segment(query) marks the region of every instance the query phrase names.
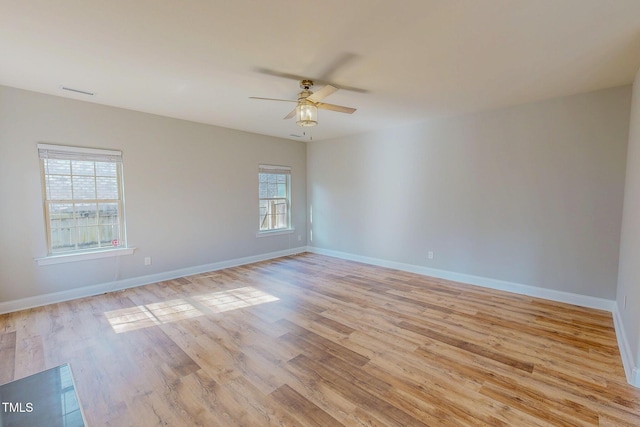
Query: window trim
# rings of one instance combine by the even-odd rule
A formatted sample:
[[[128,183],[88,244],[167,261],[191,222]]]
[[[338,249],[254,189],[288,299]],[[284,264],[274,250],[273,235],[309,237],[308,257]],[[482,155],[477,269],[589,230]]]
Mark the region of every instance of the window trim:
[[[38,143],[37,147],[40,167],[43,207],[47,248],[47,256],[35,258],[39,265],[45,265],[76,261],[109,257],[132,254],[135,249],[127,246],[126,223],[124,201],[124,190],[122,156],[122,152],[118,150],[112,150]],[[118,190],[118,199],[108,199],[109,202],[116,202],[118,206],[118,239],[120,243],[118,246],[105,246],[54,252],[52,248],[52,228],[49,205],[56,200],[48,199],[46,183],[45,160],[58,158],[65,160],[81,160],[97,162],[110,162],[118,164],[116,175]],[[79,199],[70,199],[69,203],[78,203],[83,201]],[[100,203],[100,199],[96,199],[89,202]]]
[[[285,228],[270,230],[259,231],[256,233],[256,237],[264,237],[280,235],[287,234],[291,234],[295,232],[295,228],[291,227],[289,228]]]
[[[43,257],[35,258],[35,260],[39,266],[51,265],[65,263],[104,258],[133,254],[137,248],[135,247],[120,247],[122,248],[95,250],[91,251],[56,254]]]
[[[256,234],[257,237],[262,237],[293,233],[295,230],[292,223],[292,168],[288,166],[259,164],[258,173],[286,174],[288,177],[286,202],[287,200],[287,220],[288,226],[282,228],[263,230],[260,229],[260,215],[258,215],[258,230]],[[259,193],[260,189],[260,183],[258,180],[258,211],[260,208],[260,200],[266,200],[273,198],[261,198]]]

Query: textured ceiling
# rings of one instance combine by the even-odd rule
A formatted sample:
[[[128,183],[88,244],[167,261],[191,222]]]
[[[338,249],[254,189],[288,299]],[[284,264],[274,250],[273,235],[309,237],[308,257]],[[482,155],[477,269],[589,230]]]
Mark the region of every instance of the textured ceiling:
[[[325,0],[321,1],[259,0],[211,1],[179,0],[0,0],[0,84],[8,86],[290,139],[306,130],[316,140],[386,128],[446,115],[465,113],[629,84],[640,66],[640,0]],[[250,100],[250,96],[294,99],[299,89],[297,81],[258,72],[258,68],[314,78],[323,77],[339,85],[366,89],[366,93],[340,90],[324,101],[359,109],[352,115],[320,110],[318,127],[302,129],[292,120],[281,120],[296,104]],[[97,93],[94,97],[63,91],[61,85]]]

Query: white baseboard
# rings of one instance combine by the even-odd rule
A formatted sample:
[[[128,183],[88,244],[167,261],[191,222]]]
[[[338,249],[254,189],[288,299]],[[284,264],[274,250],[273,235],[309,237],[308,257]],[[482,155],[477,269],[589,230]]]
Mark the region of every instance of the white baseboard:
[[[363,256],[309,246],[306,251],[323,255],[385,267],[448,280],[531,296],[580,306],[608,311],[612,313],[617,340],[627,381],[631,385],[640,388],[640,367],[636,367],[633,359],[631,350],[625,335],[623,325],[615,301],[549,289],[488,278],[436,269]]]
[[[532,286],[478,276],[430,268],[422,266],[391,261],[324,249],[310,246],[306,250],[310,252],[345,259],[414,273],[463,283],[535,297],[591,308],[613,312],[616,306],[615,301],[611,300]]]
[[[634,362],[630,346],[626,337],[627,337],[624,329],[624,325],[620,316],[617,305],[613,312],[613,317],[617,340],[627,380],[630,384],[636,387],[640,387],[640,371]]]
[[[12,312],[75,299],[85,297],[92,296],[115,291],[178,278],[237,266],[300,253],[306,251],[306,246],[285,250],[218,262],[148,275],[125,279],[89,286],[10,301],[0,302],[0,314]]]

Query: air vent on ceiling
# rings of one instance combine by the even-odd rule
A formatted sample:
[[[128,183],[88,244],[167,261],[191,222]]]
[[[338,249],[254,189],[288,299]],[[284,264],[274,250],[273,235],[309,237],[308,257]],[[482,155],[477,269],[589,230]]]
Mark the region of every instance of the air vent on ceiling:
[[[93,92],[91,92],[78,89],[72,88],[65,86],[61,86],[61,89],[67,91],[73,92],[90,96],[94,96],[96,94]]]

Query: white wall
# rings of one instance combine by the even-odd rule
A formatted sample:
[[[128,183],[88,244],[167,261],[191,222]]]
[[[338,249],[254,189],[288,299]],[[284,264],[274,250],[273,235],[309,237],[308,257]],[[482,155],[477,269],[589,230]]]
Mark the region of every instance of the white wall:
[[[630,119],[630,130],[629,134],[622,229],[617,297],[618,314],[623,327],[624,341],[622,351],[627,351],[635,370],[629,373],[633,384],[640,388],[640,239],[640,69],[633,84],[633,95]],[[626,308],[624,302],[626,297]]]
[[[234,259],[285,250],[306,245],[306,148],[303,142],[290,141],[41,94],[0,86],[0,303],[30,297]],[[38,267],[33,259],[46,255],[46,246],[39,165],[36,146],[40,142],[123,150],[125,195],[128,244],[138,248],[135,255]],[[292,166],[292,193],[294,234],[258,238],[257,168],[260,163]],[[151,255],[154,264],[145,268],[143,259]]]
[[[309,144],[307,150],[308,192],[313,221],[310,227],[313,247],[363,256],[611,300],[615,300],[631,92],[630,86],[607,90],[453,118],[437,120],[397,129]],[[427,260],[427,251],[434,251],[434,260]]]

